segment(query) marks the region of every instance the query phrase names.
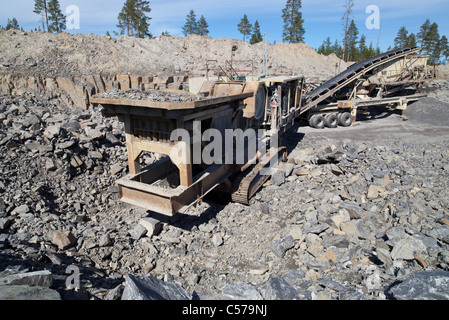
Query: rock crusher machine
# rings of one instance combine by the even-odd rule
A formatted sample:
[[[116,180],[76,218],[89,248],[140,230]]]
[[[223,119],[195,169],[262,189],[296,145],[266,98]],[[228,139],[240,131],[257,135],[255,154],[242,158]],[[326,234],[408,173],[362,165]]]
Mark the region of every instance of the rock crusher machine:
[[[303,118],[316,128],[351,125],[359,104],[375,105],[394,104],[402,108],[409,102],[418,100],[424,95],[393,96],[409,84],[419,85],[427,77],[425,57],[414,55],[420,48],[407,48],[394,50],[356,64],[312,91],[307,92],[304,78],[300,76],[261,77],[258,81],[247,82],[230,78],[225,81],[205,81],[199,92],[205,99],[186,102],[159,102],[148,100],[92,98],[91,103],[100,104],[106,117],[118,117],[125,127],[129,175],[117,181],[121,201],[169,216],[182,212],[199,201],[214,189],[230,193],[233,201],[245,204],[270,177],[264,170],[272,166],[273,161],[286,160],[286,148],[281,145],[282,134],[299,118]],[[247,156],[244,161],[237,161],[237,154],[247,154],[248,143],[231,143],[232,150],[225,150],[218,156],[224,161],[192,161],[193,156],[203,152],[207,146],[195,137],[195,133],[204,134],[209,129],[216,129],[224,138],[227,130],[246,132],[249,128],[263,133],[257,135],[257,144],[263,146],[252,156]],[[146,168],[139,165],[139,159],[144,151],[166,155]],[[185,140],[171,135],[177,128],[188,134]],[[233,156],[225,161],[225,154]]]

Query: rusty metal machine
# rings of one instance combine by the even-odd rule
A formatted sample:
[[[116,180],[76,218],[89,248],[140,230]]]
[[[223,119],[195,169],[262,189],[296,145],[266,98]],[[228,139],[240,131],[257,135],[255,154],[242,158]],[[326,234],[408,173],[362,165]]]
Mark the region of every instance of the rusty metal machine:
[[[161,214],[170,216],[183,211],[200,200],[211,191],[217,188],[232,195],[232,200],[245,204],[271,176],[262,172],[271,166],[273,161],[286,160],[286,149],[280,144],[282,135],[298,118],[303,117],[315,128],[351,125],[354,118],[354,112],[360,104],[406,104],[423,96],[414,94],[406,96],[382,95],[390,88],[408,80],[418,85],[426,76],[422,57],[413,56],[420,48],[394,50],[356,64],[312,91],[306,93],[304,77],[298,76],[283,76],[263,77],[255,81],[246,82],[241,79],[221,79],[204,81],[199,93],[202,99],[185,102],[159,102],[147,100],[93,98],[91,102],[102,105],[105,117],[118,116],[125,126],[129,171],[129,175],[117,182],[121,201],[148,209]],[[211,138],[211,130],[222,136],[236,140],[236,132],[244,135],[241,143],[215,143],[222,152],[211,151],[203,139],[196,136],[208,136],[207,141],[215,141],[216,137]],[[160,160],[143,169],[139,163],[140,156],[146,151],[164,155]],[[245,134],[250,130],[257,132],[255,140],[259,147],[252,156],[247,151],[251,145]],[[215,161],[195,161],[194,157],[207,151],[214,156]],[[368,99],[362,99],[360,92],[369,87]],[[180,129],[184,140],[172,133]],[[238,158],[243,151],[243,160]]]

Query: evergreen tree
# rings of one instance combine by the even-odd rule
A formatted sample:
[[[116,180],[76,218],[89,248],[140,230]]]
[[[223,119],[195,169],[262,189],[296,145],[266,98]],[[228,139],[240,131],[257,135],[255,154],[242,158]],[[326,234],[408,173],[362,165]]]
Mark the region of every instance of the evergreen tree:
[[[427,41],[429,32],[430,30],[431,24],[429,19],[427,19],[421,27],[419,32],[417,35],[417,39],[419,43],[421,48],[423,49]]]
[[[20,28],[20,27],[16,18],[13,17],[12,20],[8,19],[6,27],[6,30],[14,29],[19,30]]]
[[[346,61],[353,61],[357,60],[358,51],[357,44],[359,43],[358,38],[359,31],[353,19],[348,29],[347,38],[347,57]]]
[[[449,45],[447,37],[443,35],[440,41],[441,51],[442,56],[443,58],[442,63],[445,64],[446,64],[448,59],[449,59]]]
[[[147,13],[151,12],[149,5],[149,1],[139,0],[126,0],[123,6],[121,11],[118,16],[118,22],[117,26],[120,30],[120,34],[125,34],[125,30],[128,36],[135,36],[141,38],[153,36],[149,32],[149,21],[151,18],[147,16]]]
[[[238,29],[239,32],[242,33],[243,37],[243,41],[245,41],[246,37],[250,35],[252,30],[252,24],[250,23],[246,14],[245,13],[242,19],[241,19],[239,24],[237,25]]]
[[[133,26],[134,12],[135,0],[127,0],[124,4],[121,11],[118,16],[118,22],[117,26],[120,30],[121,35],[125,34],[125,29],[126,31],[127,36],[133,36],[134,31]]]
[[[440,44],[440,37],[438,29],[438,25],[436,23],[432,23],[429,31],[426,46],[427,53],[431,55],[429,60],[431,64],[435,65],[439,63],[440,56],[440,52],[439,48]]]
[[[417,46],[417,42],[416,37],[414,33],[412,33],[408,36],[407,41],[405,46],[409,48],[412,48]]]
[[[197,26],[197,34],[204,36],[209,34],[209,30],[208,29],[209,25],[208,25],[204,16],[202,15],[199,20]]]
[[[66,29],[66,17],[62,12],[60,6],[60,4],[58,0],[49,0],[48,3],[48,19],[50,23],[48,31],[57,33],[61,32]]]
[[[305,30],[303,25],[304,21],[302,18],[302,14],[299,10],[301,9],[302,5],[302,0],[287,0],[285,8],[282,11],[282,16],[284,24],[283,29],[283,41],[291,43],[304,43],[304,38]]]
[[[364,35],[362,35],[359,42],[358,53],[357,61],[362,61],[368,58],[369,58],[369,51],[367,46],[366,45],[366,36]]]
[[[342,19],[344,23],[344,29],[343,50],[343,54],[342,56],[343,60],[348,61],[347,55],[348,51],[348,35],[350,24],[350,20],[352,12],[352,9],[354,5],[353,0],[345,0],[344,9],[345,7],[345,13],[342,18]]]
[[[44,33],[49,31],[48,6],[47,0],[35,0],[34,13],[39,14],[41,15],[42,19],[42,25]]]
[[[332,51],[337,57],[342,58],[343,56],[343,49],[342,47],[339,43],[337,39],[336,39],[332,47]]]
[[[151,12],[151,8],[149,6],[149,1],[141,0],[136,0],[135,3],[135,18],[133,21],[134,27],[136,30],[136,35],[138,38],[151,37],[153,36],[149,33],[149,29],[150,23],[148,22],[152,19],[146,15]]]
[[[367,58],[370,58],[375,56],[378,55],[377,51],[375,50],[372,42],[370,42],[370,46],[368,48],[368,53]],[[378,48],[377,50],[379,50]],[[380,52],[379,53],[380,55]]]
[[[6,25],[6,30],[14,29],[19,30],[20,30],[19,23],[18,23],[16,18],[12,18],[12,20],[9,20],[8,18],[8,23]]]
[[[187,36],[193,34],[197,34],[198,26],[196,19],[196,16],[193,10],[192,9],[188,15],[187,14],[186,22],[183,28],[182,28],[184,36]]]
[[[332,43],[330,37],[327,37],[326,40],[324,40],[322,44],[317,51],[320,54],[326,55],[327,56],[334,52]]]
[[[258,21],[256,19],[256,21],[253,28],[253,32],[251,37],[250,42],[252,44],[258,43],[263,41],[263,38],[260,30],[260,26]]]
[[[404,26],[400,28],[395,39],[394,40],[394,44],[396,48],[402,48],[406,47],[409,41],[408,34],[408,32],[405,26]]]
[[[446,36],[444,34],[439,40],[437,45],[433,53],[433,60],[434,64],[442,64],[445,62],[446,58],[445,54],[443,53],[447,52],[448,48],[448,40]]]

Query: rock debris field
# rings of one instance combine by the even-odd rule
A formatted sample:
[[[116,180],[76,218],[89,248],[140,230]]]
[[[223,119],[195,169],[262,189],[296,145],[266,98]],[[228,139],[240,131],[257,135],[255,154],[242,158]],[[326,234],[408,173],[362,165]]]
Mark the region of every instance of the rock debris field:
[[[1,96],[0,105],[0,298],[53,299],[150,299],[161,296],[168,299],[342,299],[449,299],[449,277],[449,123],[438,127],[426,123],[430,115],[404,122],[391,115],[386,119],[357,122],[353,128],[316,131],[298,124],[286,134],[285,142],[289,149],[289,160],[273,178],[251,201],[249,206],[228,202],[217,197],[189,210],[188,214],[159,220],[150,212],[120,203],[114,181],[127,174],[127,158],[122,125],[116,118],[103,118],[98,107],[87,110],[68,109],[40,102],[33,98]],[[409,107],[410,117],[426,104],[431,111],[436,100],[439,113],[445,102],[428,97]],[[72,266],[77,267],[81,275],[78,292],[66,283]],[[446,83],[433,85],[441,99],[448,95]],[[402,127],[396,135],[381,128],[385,120],[387,125]],[[377,139],[365,138],[356,130],[373,131]],[[344,134],[352,134],[355,139],[348,139]],[[419,290],[408,290],[418,285]]]
[[[246,206],[234,203],[218,193],[183,214],[168,219],[120,202],[115,182],[129,173],[123,124],[116,118],[103,118],[100,107],[84,102],[93,91],[77,85],[76,77],[91,77],[99,83],[110,76],[116,79],[103,83],[104,90],[95,90],[104,98],[149,99],[172,102],[195,101],[203,97],[171,93],[165,94],[122,89],[119,75],[126,75],[126,89],[134,88],[130,76],[205,76],[205,60],[217,60],[222,66],[230,57],[232,45],[237,45],[236,60],[254,59],[256,75],[261,73],[263,47],[236,40],[195,36],[140,39],[122,36],[117,38],[83,35],[32,33],[0,30],[0,77],[8,80],[0,98],[0,299],[97,300],[142,299],[348,300],[449,299],[449,81],[430,82],[424,89],[429,96],[409,106],[406,121],[394,114],[364,115],[350,128],[316,130],[298,122],[282,138],[288,149],[288,159]],[[307,45],[267,45],[270,73],[294,72],[309,78],[333,76],[340,61],[336,56],[322,57]],[[86,109],[67,107],[55,88],[63,87],[81,99]],[[140,160],[145,166],[159,159],[157,155],[148,154]],[[27,86],[38,88],[37,79],[45,92],[27,91]]]

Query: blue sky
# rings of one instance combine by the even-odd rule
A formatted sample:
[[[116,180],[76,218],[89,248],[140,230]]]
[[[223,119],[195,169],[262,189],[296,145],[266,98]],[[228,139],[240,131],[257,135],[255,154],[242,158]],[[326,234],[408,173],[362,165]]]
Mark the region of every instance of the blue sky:
[[[210,36],[214,38],[226,37],[239,39],[243,38],[236,27],[245,13],[253,24],[258,19],[262,33],[267,33],[269,43],[282,42],[282,24],[281,12],[286,0],[219,0],[150,0],[151,14],[150,31],[155,36],[159,36],[164,31],[169,31],[171,35],[182,36],[181,29],[190,10],[194,10],[198,17],[204,15],[209,25]],[[369,43],[378,44],[379,30],[370,30],[366,28],[365,22],[369,15],[365,9],[370,5],[375,5],[379,7],[381,24],[380,37],[380,48],[384,51],[391,45],[398,30],[402,26],[406,26],[409,31],[417,33],[419,28],[426,19],[439,24],[440,36],[444,34],[449,37],[449,0],[378,0],[354,0],[353,17],[361,34],[365,34]],[[303,0],[301,9],[305,23],[305,42],[314,48],[318,47],[326,37],[330,35],[332,42],[337,38],[340,42],[343,37],[343,24],[341,19],[344,13],[343,0]],[[116,30],[117,16],[125,0],[60,0],[63,11],[70,5],[77,5],[80,9],[80,30],[66,30],[71,33],[94,33],[100,35]],[[5,26],[8,18],[16,17],[21,27],[27,30],[37,28],[40,24],[40,17],[33,12],[34,0],[16,0],[12,2],[7,0],[0,0],[0,25]]]

